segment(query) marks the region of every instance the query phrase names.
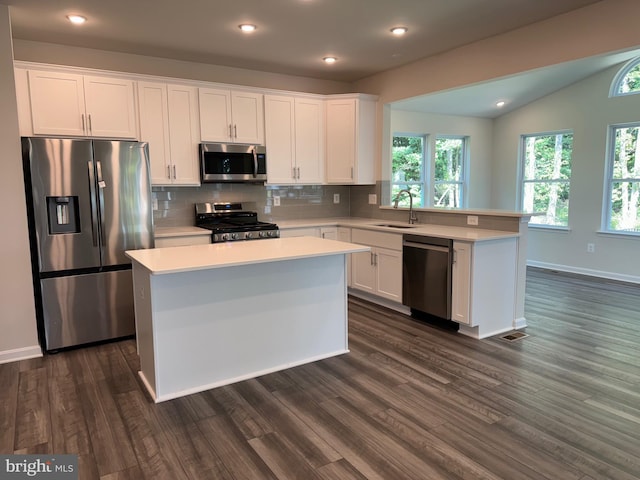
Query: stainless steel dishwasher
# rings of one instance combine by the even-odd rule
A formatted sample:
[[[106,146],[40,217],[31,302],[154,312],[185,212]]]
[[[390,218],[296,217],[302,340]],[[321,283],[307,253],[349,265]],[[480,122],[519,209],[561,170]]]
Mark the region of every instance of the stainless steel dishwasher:
[[[415,235],[403,235],[403,304],[411,308],[412,314],[416,311],[447,320],[451,320],[451,281],[452,273],[453,241],[448,239]]]

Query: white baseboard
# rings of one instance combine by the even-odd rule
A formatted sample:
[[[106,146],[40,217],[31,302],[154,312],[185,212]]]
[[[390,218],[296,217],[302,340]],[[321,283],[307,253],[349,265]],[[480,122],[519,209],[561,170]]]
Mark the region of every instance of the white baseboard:
[[[409,307],[386,299],[379,296],[367,293],[353,288],[348,288],[348,294],[361,299],[377,304],[396,311],[403,314],[411,315],[411,311]]]
[[[640,284],[640,276],[621,274],[610,272],[590,269],[559,264],[527,260],[527,265],[529,266],[570,273],[618,281],[631,283]]]
[[[522,317],[514,319],[514,323],[513,328],[516,330],[521,329],[527,327],[527,322],[525,317]]]
[[[0,364],[18,361],[27,359],[40,357],[43,355],[40,346],[36,345],[37,346],[26,347],[15,349],[10,350],[0,351]]]

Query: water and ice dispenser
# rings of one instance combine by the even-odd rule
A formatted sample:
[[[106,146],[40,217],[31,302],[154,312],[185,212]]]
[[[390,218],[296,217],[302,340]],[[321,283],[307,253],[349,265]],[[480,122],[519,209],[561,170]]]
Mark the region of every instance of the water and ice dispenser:
[[[49,235],[59,234],[80,233],[80,226],[78,204],[78,196],[57,196],[55,197],[46,197],[48,217]]]

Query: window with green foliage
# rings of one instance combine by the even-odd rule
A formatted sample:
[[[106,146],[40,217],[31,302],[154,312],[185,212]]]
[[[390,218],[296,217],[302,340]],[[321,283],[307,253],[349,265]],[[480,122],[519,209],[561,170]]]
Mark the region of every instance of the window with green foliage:
[[[405,135],[397,135],[393,137],[392,152],[392,164],[391,197],[392,205],[401,190],[409,190],[413,197],[413,205],[420,207],[445,207],[458,208],[463,206],[465,181],[464,172],[464,166],[466,162],[468,137],[436,136],[430,150],[427,146],[427,136]],[[409,207],[409,199],[407,195],[400,195],[398,206]],[[429,154],[432,149],[433,155]]]
[[[426,136],[394,136],[392,147],[392,164],[391,197],[392,203],[401,190],[408,189],[413,196],[413,206],[425,206],[423,194],[425,190],[425,150]],[[409,200],[407,195],[403,195],[399,200],[398,206],[409,207]]]
[[[640,233],[640,142],[638,138],[640,123],[629,125],[611,127],[610,144],[610,151],[608,161],[608,199],[605,217],[604,229],[613,232]]]
[[[640,93],[640,58],[636,58],[630,62],[622,69],[620,71],[613,80],[611,89],[610,96],[621,96],[631,94]]]
[[[530,224],[561,227],[568,227],[569,197],[573,143],[573,134],[569,132],[554,132],[544,134],[522,135],[522,175],[523,179],[522,194],[522,208],[525,212],[538,214],[531,217]]]
[[[463,176],[464,166],[464,161],[466,153],[466,137],[442,137],[436,137],[435,148],[435,161],[434,192],[433,205],[438,206],[454,208],[458,208],[462,206],[464,180]]]

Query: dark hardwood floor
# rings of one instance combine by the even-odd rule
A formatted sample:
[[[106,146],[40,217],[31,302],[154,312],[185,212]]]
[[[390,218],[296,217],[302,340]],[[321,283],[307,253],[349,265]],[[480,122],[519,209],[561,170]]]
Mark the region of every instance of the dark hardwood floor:
[[[138,380],[135,342],[127,340],[0,366],[0,453],[79,453],[81,479],[292,479],[299,480],[396,479],[501,479],[624,480],[640,479],[640,286],[606,282],[530,269],[527,278],[526,311],[528,337],[512,342],[496,337],[480,341],[434,327],[356,299],[350,301],[350,348],[352,353],[156,405],[151,402]]]

